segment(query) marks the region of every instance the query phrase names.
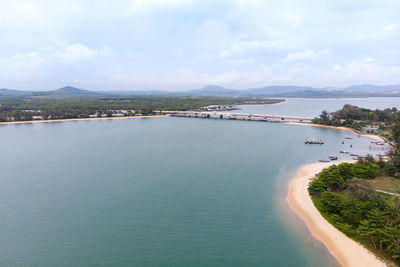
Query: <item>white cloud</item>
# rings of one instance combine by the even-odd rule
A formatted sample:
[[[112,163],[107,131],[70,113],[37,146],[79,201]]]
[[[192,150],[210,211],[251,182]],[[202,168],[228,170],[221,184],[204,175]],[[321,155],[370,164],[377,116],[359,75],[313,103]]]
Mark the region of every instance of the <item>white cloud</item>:
[[[143,75],[120,75],[112,77],[112,83],[123,84],[127,88],[126,84],[136,85],[135,89],[142,88],[156,88],[168,90],[179,90],[199,88],[208,84],[216,84],[230,88],[239,89],[245,89],[251,87],[260,87],[268,85],[286,85],[291,84],[307,86],[324,87],[328,86],[341,87],[363,83],[385,84],[388,79],[398,83],[400,82],[400,67],[396,66],[384,66],[374,63],[366,63],[355,60],[342,65],[337,64],[332,67],[326,68],[316,68],[305,66],[301,66],[287,67],[279,64],[268,66],[264,65],[260,65],[253,71],[242,72],[232,70],[224,72],[215,73],[199,72],[191,68],[183,68],[165,75],[153,76],[149,74]]]
[[[226,61],[226,62],[231,65],[244,65],[253,64],[257,61],[253,60],[255,59],[251,57],[250,58],[246,58],[230,59]]]
[[[24,85],[24,89],[34,89],[34,83],[41,83],[43,87],[47,89],[54,84],[61,86],[66,84],[69,79],[71,82],[79,80],[83,81],[87,79],[91,80],[94,76],[103,74],[99,67],[100,64],[104,64],[111,57],[115,55],[113,49],[107,46],[103,46],[98,49],[92,49],[82,44],[72,44],[64,47],[47,47],[40,51],[32,51],[24,53],[17,53],[8,58],[0,59],[0,80],[19,86]],[[91,83],[97,82],[92,80]]]
[[[398,25],[396,24],[388,24],[390,25],[385,25],[383,28],[383,32],[386,32],[387,33],[395,31],[398,27]]]
[[[342,68],[339,64],[335,64],[333,67],[333,69],[337,71],[342,69]]]
[[[219,52],[218,56],[223,58],[228,57],[229,57],[231,53],[227,50],[223,50]]]
[[[179,9],[191,7],[196,1],[194,0],[133,0],[133,1],[129,7],[129,11],[134,12],[132,13],[139,14],[145,12],[149,12],[155,10],[159,10],[163,8],[179,8]]]
[[[366,58],[362,60],[362,62],[367,63],[371,63],[376,61],[374,58],[370,57],[366,57]]]
[[[12,56],[12,58],[20,60],[31,59],[38,59],[39,57],[39,56],[36,52],[30,51],[32,52],[24,53],[18,53]]]
[[[115,0],[94,1],[90,0],[36,0],[0,0],[0,87],[9,87],[19,89],[50,89],[54,84],[81,83],[76,86],[91,89],[103,88],[110,89],[182,89],[210,83],[242,88],[268,84],[292,84],[333,86],[348,83],[368,82],[399,83],[400,54],[398,50],[400,18],[398,14],[400,2],[391,0],[344,0],[332,1],[320,0],[309,2],[294,0],[277,1],[255,0]]]
[[[288,61],[300,61],[313,59],[320,58],[324,56],[329,54],[331,52],[327,49],[325,49],[316,51],[312,49],[307,49],[301,52],[291,53],[287,55],[285,60]]]
[[[289,38],[292,40],[286,39],[263,40],[238,41],[233,43],[230,48],[232,52],[237,53],[242,53],[250,52],[256,50],[279,51],[292,49],[299,45],[301,41],[294,38]]]
[[[58,52],[57,51],[56,56],[63,60],[68,61],[75,61],[85,59],[90,57],[98,53],[96,50],[92,49],[89,48],[84,45],[80,44],[73,44]]]
[[[298,28],[301,24],[302,20],[301,16],[292,14],[289,14],[285,16],[286,20],[295,28]]]

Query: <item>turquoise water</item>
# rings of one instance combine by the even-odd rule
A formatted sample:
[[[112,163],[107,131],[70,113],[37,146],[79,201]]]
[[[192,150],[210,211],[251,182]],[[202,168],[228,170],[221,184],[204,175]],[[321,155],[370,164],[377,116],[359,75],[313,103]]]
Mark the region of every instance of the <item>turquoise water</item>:
[[[367,153],[370,141],[345,132],[312,127],[246,121],[176,118],[156,118],[152,119],[138,119],[9,125],[0,127],[0,266],[272,266],[336,266],[336,262],[323,246],[311,237],[301,221],[288,210],[284,199],[288,181],[299,166],[332,155],[340,156],[341,142],[345,136],[353,136],[352,144],[354,153]],[[303,140],[310,137],[321,137],[326,141],[326,145],[304,145]]]
[[[240,105],[240,112],[246,113],[280,115],[305,116],[315,117],[320,115],[322,110],[328,110],[329,112],[333,112],[339,110],[346,104],[351,104],[360,107],[372,109],[382,109],[395,107],[400,110],[400,97],[375,97],[371,98],[323,98],[319,99],[307,98],[288,98],[283,102],[271,105]]]

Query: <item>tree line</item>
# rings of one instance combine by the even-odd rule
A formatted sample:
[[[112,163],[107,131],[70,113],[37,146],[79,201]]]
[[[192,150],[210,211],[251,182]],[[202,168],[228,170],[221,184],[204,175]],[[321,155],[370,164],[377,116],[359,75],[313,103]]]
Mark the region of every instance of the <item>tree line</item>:
[[[349,104],[345,104],[343,108],[335,112],[330,113],[326,110],[322,111],[319,117],[314,119],[313,123],[326,125],[339,126],[343,126],[352,128],[356,130],[361,130],[364,126],[374,124],[382,131],[388,130],[392,125],[400,123],[400,111],[395,108],[380,110],[381,109],[372,110],[364,108],[360,108]]]
[[[191,97],[179,96],[122,96],[92,95],[88,96],[76,95],[66,95],[42,96],[28,96],[0,98],[0,122],[15,121],[28,121],[32,120],[34,116],[40,116],[44,119],[57,119],[86,118],[93,114],[104,114],[107,116],[111,116],[113,110],[133,110],[143,115],[151,115],[157,110],[186,110],[197,109],[204,106],[211,105],[234,105],[251,103],[252,104],[267,104],[280,102],[280,99],[256,99],[244,97],[217,97],[195,96]]]

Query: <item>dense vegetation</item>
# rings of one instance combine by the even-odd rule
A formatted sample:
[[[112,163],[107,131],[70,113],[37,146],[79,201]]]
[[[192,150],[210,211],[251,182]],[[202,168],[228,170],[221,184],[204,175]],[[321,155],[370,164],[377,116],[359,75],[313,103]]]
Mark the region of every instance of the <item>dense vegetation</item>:
[[[388,139],[393,141],[396,147],[388,154],[393,164],[392,173],[400,173],[400,111],[395,108],[380,110],[373,110],[361,108],[346,104],[342,109],[332,113],[328,113],[326,110],[322,111],[320,117],[313,120],[313,123],[326,125],[339,126],[343,126],[355,129],[356,130],[363,130],[362,126],[369,125],[375,125],[380,129],[376,133]]]
[[[313,122],[319,124],[337,126],[343,126],[352,128],[356,130],[363,130],[363,127],[369,125],[373,126],[378,129],[380,134],[386,137],[391,138],[390,134],[389,136],[391,126],[396,124],[400,124],[400,112],[395,108],[380,110],[372,110],[358,107],[347,104],[342,109],[335,112],[330,113],[324,109],[319,117],[314,119]]]
[[[209,105],[231,105],[251,103],[252,104],[268,104],[283,101],[275,99],[257,99],[242,97],[212,97],[194,96],[190,97],[180,96],[156,96],[108,95],[100,94],[94,95],[53,94],[51,95],[46,95],[3,97],[0,98],[0,121],[28,121],[38,115],[44,119],[57,119],[84,118],[94,114],[98,115],[111,116],[115,111],[122,110],[135,111],[136,114],[148,115],[153,113],[156,110],[182,110],[195,109]],[[133,113],[129,112],[127,115]]]
[[[315,205],[324,217],[337,228],[350,237],[362,243],[379,254],[389,256],[399,264],[400,260],[400,197],[379,193],[373,189],[371,181],[378,176],[382,177],[389,176],[400,182],[400,113],[396,108],[380,110],[371,110],[349,105],[345,105],[341,110],[331,113],[324,111],[312,122],[320,124],[336,126],[345,126],[361,131],[365,125],[376,125],[379,130],[378,134],[382,134],[393,141],[394,147],[388,155],[388,161],[384,161],[381,157],[377,160],[370,156],[359,158],[358,162],[354,164],[344,163],[324,169],[310,184],[308,189],[313,198]]]
[[[384,195],[380,193],[374,192],[368,180],[376,177],[380,171],[385,171],[376,164],[371,162],[366,161],[355,164],[344,163],[337,166],[332,166],[323,170],[319,175],[317,179],[313,180],[309,187],[309,192],[314,196],[313,200],[316,206],[321,212],[327,220],[340,230],[349,236],[375,250],[389,254],[394,259],[400,263],[400,199],[396,197]]]
[[[388,175],[393,166],[391,162],[384,162],[380,159],[377,163],[371,156],[364,160],[360,159],[356,164],[344,163],[326,168],[310,183],[308,191],[313,197],[314,204],[324,217],[337,228],[350,237],[358,241],[382,255],[387,255],[400,264],[400,197],[382,194],[374,191],[369,181],[379,175]]]

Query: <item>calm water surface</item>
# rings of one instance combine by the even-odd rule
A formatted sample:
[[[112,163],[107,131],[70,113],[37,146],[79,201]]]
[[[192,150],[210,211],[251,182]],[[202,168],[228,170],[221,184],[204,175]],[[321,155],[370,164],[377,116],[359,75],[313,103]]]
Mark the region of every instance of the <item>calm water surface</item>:
[[[284,198],[288,181],[298,166],[332,155],[339,155],[338,150],[344,148],[349,149],[349,143],[341,145],[344,136],[353,136],[353,152],[367,154],[370,140],[339,131],[302,126],[242,121],[176,118],[146,119],[46,123],[0,126],[0,265],[7,266],[245,266],[336,266],[336,262],[323,246],[311,237],[301,221],[288,211]],[[303,140],[308,137],[323,137],[326,145],[304,145]]]
[[[288,98],[283,102],[271,105],[241,105],[238,112],[258,114],[283,115],[302,116],[308,116],[315,117],[319,115],[323,109],[332,112],[341,109],[346,104],[351,104],[360,107],[372,109],[382,109],[395,107],[400,110],[400,97],[374,97],[372,98],[323,98],[319,99],[307,98]]]

